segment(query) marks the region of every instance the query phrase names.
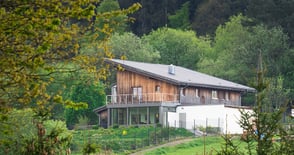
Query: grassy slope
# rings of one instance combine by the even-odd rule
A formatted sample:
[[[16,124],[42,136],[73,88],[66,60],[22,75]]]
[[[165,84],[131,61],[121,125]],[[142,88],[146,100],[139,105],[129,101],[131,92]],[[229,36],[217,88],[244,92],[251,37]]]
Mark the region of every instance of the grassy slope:
[[[205,149],[204,147],[204,137],[200,137],[188,143],[186,143],[171,147],[165,147],[159,148],[149,152],[145,153],[145,155],[162,155],[160,154],[169,155],[202,155],[204,151],[204,148],[207,155],[208,154],[217,154],[217,150],[218,152],[224,145],[224,140],[222,139],[223,138],[219,136],[217,137],[206,137],[205,140]],[[242,143],[240,146],[241,152],[247,152],[245,148],[245,143]],[[240,142],[238,139],[234,140],[234,141],[236,144]]]

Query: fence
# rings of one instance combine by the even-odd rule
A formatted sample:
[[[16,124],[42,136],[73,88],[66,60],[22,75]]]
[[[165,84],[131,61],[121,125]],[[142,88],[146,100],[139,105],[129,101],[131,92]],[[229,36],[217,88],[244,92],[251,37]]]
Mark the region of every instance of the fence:
[[[196,136],[200,136],[203,134],[219,134],[224,133],[225,129],[225,123],[223,119],[219,118],[208,118],[204,119],[195,119],[188,121],[182,120],[178,121],[168,122],[170,127],[181,128],[185,128],[190,131],[194,133]]]
[[[75,144],[72,148],[72,152],[81,152],[82,148],[81,148],[85,143],[89,143],[94,144],[98,146],[103,150],[111,150],[116,153],[119,152],[124,152],[153,145],[157,145],[166,142],[180,138],[193,136],[193,133],[183,128],[165,127],[160,126],[162,125],[157,125],[150,127],[135,127],[110,129],[88,130],[83,130],[77,131],[74,136],[75,138],[73,142]]]

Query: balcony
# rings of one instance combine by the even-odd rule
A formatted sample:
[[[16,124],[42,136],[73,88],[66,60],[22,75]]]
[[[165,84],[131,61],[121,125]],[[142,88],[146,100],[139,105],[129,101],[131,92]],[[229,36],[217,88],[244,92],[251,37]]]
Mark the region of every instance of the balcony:
[[[192,105],[200,105],[223,104],[229,106],[237,106],[241,105],[241,101],[234,101],[222,99],[215,99],[202,97],[190,96],[181,96],[178,94],[155,93],[154,93],[150,93],[146,94],[137,95],[129,94],[111,95],[107,95],[106,99],[106,103],[109,105],[128,105],[133,104],[131,105],[146,104],[165,104],[163,103],[171,104]]]
[[[156,93],[149,93],[147,94],[136,95],[130,94],[111,95],[107,95],[106,99],[106,103],[109,104],[116,104],[120,105],[129,104],[142,104],[161,103],[179,103],[179,95],[177,94]]]
[[[201,97],[191,96],[181,96],[180,101],[181,104],[184,105],[209,105],[214,104],[212,105],[219,104],[223,104],[227,106],[239,106],[241,105],[241,101],[234,101],[222,99],[217,99]]]

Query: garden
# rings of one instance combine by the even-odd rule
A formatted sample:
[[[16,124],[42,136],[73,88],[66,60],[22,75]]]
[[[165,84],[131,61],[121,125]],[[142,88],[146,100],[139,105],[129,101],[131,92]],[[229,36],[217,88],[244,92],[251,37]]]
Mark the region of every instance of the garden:
[[[135,151],[139,149],[157,145],[178,139],[186,138],[188,137],[192,137],[193,133],[185,129],[181,128],[163,127],[160,124],[155,126],[143,126],[137,127],[139,126],[125,127],[116,127],[108,129],[98,128],[100,129],[83,130],[79,130],[73,131],[73,138],[71,146],[71,150],[73,154],[81,154],[99,152],[103,152],[109,154],[128,154]]]

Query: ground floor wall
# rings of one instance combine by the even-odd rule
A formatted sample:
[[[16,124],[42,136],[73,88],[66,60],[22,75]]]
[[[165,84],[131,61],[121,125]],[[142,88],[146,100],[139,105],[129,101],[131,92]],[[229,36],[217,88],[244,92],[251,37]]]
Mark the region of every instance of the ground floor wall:
[[[243,130],[238,123],[241,117],[240,111],[240,108],[232,107],[227,107],[223,105],[197,105],[193,106],[179,106],[176,108],[176,112],[168,112],[168,120],[167,122],[169,126],[174,127],[182,127],[190,130],[194,130],[194,129],[198,130],[202,128],[211,127],[218,128],[221,133],[239,134],[243,133]],[[243,110],[249,111],[251,111],[247,109]]]

